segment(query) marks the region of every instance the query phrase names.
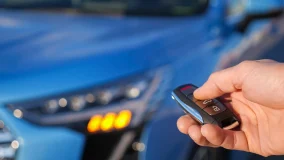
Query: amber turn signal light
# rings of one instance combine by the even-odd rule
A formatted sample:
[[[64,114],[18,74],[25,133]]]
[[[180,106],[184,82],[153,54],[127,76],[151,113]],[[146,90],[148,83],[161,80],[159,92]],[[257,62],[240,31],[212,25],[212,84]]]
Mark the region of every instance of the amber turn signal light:
[[[124,110],[120,112],[119,113],[115,120],[114,126],[116,129],[120,129],[124,128],[128,126],[130,122],[132,114],[129,110]]]
[[[100,125],[103,118],[104,117],[100,115],[96,115],[92,117],[89,122],[87,126],[88,133],[89,132],[96,132],[100,130]]]
[[[119,130],[120,129],[126,128],[130,123],[131,121],[132,115],[131,111],[127,110],[123,110],[118,113],[110,112],[104,115],[94,115],[90,120],[87,126],[87,128],[88,132],[93,133],[100,131],[106,132],[115,129]]]

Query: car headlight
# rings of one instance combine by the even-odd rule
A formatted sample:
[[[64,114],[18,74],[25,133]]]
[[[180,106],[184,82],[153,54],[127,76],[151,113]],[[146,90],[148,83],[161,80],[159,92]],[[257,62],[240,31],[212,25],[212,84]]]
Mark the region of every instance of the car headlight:
[[[169,73],[164,74],[165,69],[159,69],[130,79],[130,78],[112,83],[71,92],[64,94],[26,101],[13,103],[9,103],[6,105],[8,109],[12,111],[13,115],[18,118],[22,118],[39,125],[62,125],[82,131],[86,132],[109,131],[122,129],[129,126],[133,127],[138,125],[142,120],[148,110],[149,106],[151,106],[151,112],[158,106],[157,103],[163,98],[163,94],[168,85],[168,78],[163,75],[169,75]]]
[[[48,121],[44,121],[49,118],[56,117],[60,119],[59,117],[69,114],[78,114],[89,111],[95,108],[100,109],[105,108],[106,105],[113,105],[118,104],[122,102],[134,100],[142,96],[148,86],[151,82],[151,77],[138,77],[131,80],[123,81],[118,83],[105,85],[101,87],[95,87],[88,89],[82,90],[56,96],[49,97],[27,101],[15,103],[10,103],[7,105],[10,110],[12,110],[15,117],[20,118],[26,119],[35,123],[44,124],[48,125]],[[60,124],[60,121],[57,122]]]

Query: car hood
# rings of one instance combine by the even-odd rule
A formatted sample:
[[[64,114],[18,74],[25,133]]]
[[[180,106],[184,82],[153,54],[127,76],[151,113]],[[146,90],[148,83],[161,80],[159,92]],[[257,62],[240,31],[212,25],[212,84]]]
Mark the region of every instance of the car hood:
[[[184,49],[190,49],[206,42],[206,23],[205,19],[200,17],[182,18],[170,18],[124,17],[114,17],[87,15],[74,15],[16,11],[1,11],[0,20],[0,102],[33,97],[64,91],[101,83],[151,69],[162,65],[167,64],[183,55]],[[192,52],[193,55],[197,53]]]

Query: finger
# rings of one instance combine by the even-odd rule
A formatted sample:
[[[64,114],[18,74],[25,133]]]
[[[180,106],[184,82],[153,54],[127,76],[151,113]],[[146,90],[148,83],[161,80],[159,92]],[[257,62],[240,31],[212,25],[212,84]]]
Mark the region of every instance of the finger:
[[[208,142],[212,143],[213,145],[220,146],[227,149],[239,150],[248,151],[248,145],[246,137],[243,131],[238,131],[224,130],[215,125],[212,125],[208,124],[203,126],[202,125],[201,131],[202,135],[208,140]]]
[[[201,87],[196,90],[195,90],[194,94],[195,98],[200,99],[210,99],[218,97],[226,93],[231,93],[239,90],[242,89],[243,82],[250,72],[252,72],[255,68],[259,66],[259,62],[253,61],[245,61],[233,67],[229,68],[213,73],[205,83]]]
[[[188,133],[189,135],[195,143],[201,146],[205,146],[216,147],[216,146],[210,143],[207,140],[201,133],[201,126],[199,125],[193,125],[188,128]]]
[[[218,97],[226,93],[228,93],[236,91],[237,89],[235,86],[234,82],[235,82],[234,78],[235,78],[236,67],[232,67],[221,71],[216,72],[212,74],[211,75],[205,84],[196,90],[195,89],[194,96],[195,98],[200,99],[210,99]]]
[[[188,134],[188,128],[192,125],[197,125],[197,122],[190,117],[191,116],[185,115],[181,117],[180,117],[177,122],[177,126],[180,132],[184,134]]]
[[[189,135],[193,140],[196,143],[203,146],[215,147],[219,147],[210,143],[201,135],[200,130],[200,125],[193,119],[189,116],[188,115],[184,115],[178,119],[177,124],[179,131],[185,134],[189,134]]]

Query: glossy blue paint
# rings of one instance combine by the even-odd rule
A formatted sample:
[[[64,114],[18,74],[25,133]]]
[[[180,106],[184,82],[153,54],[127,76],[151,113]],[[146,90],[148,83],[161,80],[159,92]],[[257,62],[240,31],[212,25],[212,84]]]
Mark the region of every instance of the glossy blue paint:
[[[245,34],[233,32],[228,25],[224,10],[226,6],[223,0],[212,0],[206,13],[198,16],[178,18],[144,17],[115,17],[88,15],[70,15],[58,13],[39,13],[24,11],[18,11],[0,10],[0,116],[19,140],[21,144],[17,155],[20,160],[33,159],[43,160],[48,159],[58,160],[63,159],[80,159],[85,139],[83,135],[62,127],[42,127],[31,124],[23,120],[14,118],[3,106],[6,102],[11,102],[61,93],[114,81],[121,78],[130,78],[134,75],[145,71],[154,70],[158,67],[168,65],[171,70],[173,78],[170,87],[170,90],[181,84],[191,82],[200,86],[216,68],[223,56],[229,54],[231,50],[235,48],[247,37],[266,25],[270,21],[255,22]],[[156,159],[162,157],[166,159],[184,159],[193,146],[193,142],[186,136],[179,133],[176,128],[176,120],[183,113],[170,98],[170,92],[165,95],[165,99],[154,120],[147,125],[143,133],[142,140],[147,145],[147,149],[139,155],[141,159]],[[161,134],[161,130],[169,130]]]
[[[84,143],[85,137],[81,134],[62,127],[42,127],[31,124],[23,120],[15,118],[11,113],[7,111],[3,105],[0,105],[0,118],[4,121],[6,126],[8,126],[11,131],[19,142],[20,146],[17,151],[17,160],[37,159],[44,160],[48,160],[52,159],[57,160],[61,159],[76,160],[80,159]]]
[[[0,46],[2,47],[0,57],[0,83],[2,90],[0,94],[0,101],[9,101],[34,97],[75,89],[92,85],[104,83],[114,79],[124,77],[162,65],[169,63],[184,54],[184,51],[193,46],[200,46],[208,41],[206,23],[206,19],[201,16],[199,17],[170,19],[144,18],[125,17],[121,18],[86,16],[79,15],[75,16],[56,14],[45,14],[39,15],[31,13],[11,12],[5,12],[0,13],[8,20],[16,24],[12,26],[1,27],[0,30],[3,34],[0,38]],[[38,18],[47,20],[43,22],[36,21]],[[190,36],[199,37],[195,39],[189,39]],[[19,35],[17,33],[23,32],[23,27],[25,32]],[[193,55],[199,53],[190,53]],[[120,30],[124,30],[123,34]]]

